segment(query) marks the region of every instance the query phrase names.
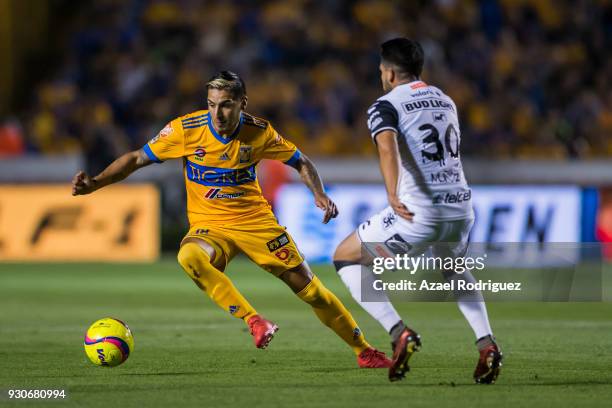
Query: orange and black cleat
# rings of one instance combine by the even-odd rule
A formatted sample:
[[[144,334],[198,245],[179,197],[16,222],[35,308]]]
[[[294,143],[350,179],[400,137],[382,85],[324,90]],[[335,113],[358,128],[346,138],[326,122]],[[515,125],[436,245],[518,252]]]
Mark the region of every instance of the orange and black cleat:
[[[257,348],[264,349],[269,345],[274,336],[274,333],[278,331],[279,329],[277,325],[270,321],[265,319],[259,315],[255,315],[248,320],[248,325],[250,329],[250,332],[253,337],[254,343]]]
[[[392,365],[389,368],[389,380],[393,382],[394,381],[402,380],[410,369],[409,364],[408,364],[411,357],[414,353],[420,350],[421,346],[420,336],[414,331],[408,328],[405,328],[396,341],[392,343],[393,353]]]
[[[392,362],[388,359],[384,353],[372,348],[368,348],[360,353],[357,359],[360,368],[387,368],[391,366]]]
[[[479,384],[494,384],[499,374],[502,364],[503,356],[498,346],[490,335],[479,340],[477,344],[483,344],[483,347],[479,347],[480,351],[479,359],[473,375],[475,382]]]

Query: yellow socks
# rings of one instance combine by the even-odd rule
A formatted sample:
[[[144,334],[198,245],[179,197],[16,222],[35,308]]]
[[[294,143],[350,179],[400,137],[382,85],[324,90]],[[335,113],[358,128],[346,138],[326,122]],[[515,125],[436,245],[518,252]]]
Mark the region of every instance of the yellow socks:
[[[246,322],[258,313],[255,310],[236,288],[228,277],[212,265],[210,255],[196,243],[188,242],[181,247],[178,254],[178,262],[195,283],[220,307],[234,316],[242,319]],[[321,322],[330,328],[350,346],[357,356],[369,346],[357,324],[338,298],[325,287],[315,275],[311,282],[301,291],[296,295],[311,306]]]
[[[318,278],[314,276],[311,282],[297,294],[302,300],[311,305],[321,322],[330,328],[350,346],[357,355],[371,346],[366,341],[363,334],[350,314],[337,297],[322,284]]]
[[[220,307],[234,316],[242,319],[246,322],[253,316],[257,314],[255,310],[242,295],[227,276],[212,265],[209,254],[196,243],[188,242],[181,247],[178,254],[178,262],[197,285],[201,289]]]

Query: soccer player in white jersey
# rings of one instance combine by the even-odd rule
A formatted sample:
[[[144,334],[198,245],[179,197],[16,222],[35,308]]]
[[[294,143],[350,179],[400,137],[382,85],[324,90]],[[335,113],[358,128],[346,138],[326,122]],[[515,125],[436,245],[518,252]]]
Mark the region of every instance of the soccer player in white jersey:
[[[420,80],[424,59],[423,49],[418,42],[404,38],[396,38],[382,44],[380,69],[382,86],[386,94],[378,99],[368,110],[368,126],[378,150],[380,165],[388,196],[389,206],[362,224],[339,245],[334,255],[334,263],[339,275],[357,302],[388,331],[392,339],[393,365],[389,370],[389,380],[401,380],[409,369],[408,360],[421,346],[420,336],[405,324],[385,294],[377,294],[377,302],[362,301],[362,266],[366,266],[363,284],[374,282],[370,267],[374,255],[361,250],[362,243],[382,243],[378,247],[395,254],[398,250],[411,256],[419,256],[431,247],[433,256],[458,258],[465,255],[470,231],[474,221],[470,190],[465,179],[459,154],[460,132],[456,107],[453,101],[439,89]],[[477,383],[494,383],[501,365],[502,355],[493,336],[484,302],[480,292],[455,292],[459,308],[475,333],[480,357],[473,377]],[[454,279],[459,275],[453,271],[441,271],[447,280]],[[474,282],[473,275],[468,271],[461,274],[461,279]],[[436,247],[433,242],[451,243]]]

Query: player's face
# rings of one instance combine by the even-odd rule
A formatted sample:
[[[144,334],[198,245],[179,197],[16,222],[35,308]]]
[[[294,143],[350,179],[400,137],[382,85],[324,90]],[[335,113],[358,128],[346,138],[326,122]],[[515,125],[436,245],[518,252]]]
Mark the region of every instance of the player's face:
[[[221,134],[231,134],[237,126],[240,119],[240,111],[246,107],[246,97],[242,98],[242,100],[234,99],[232,93],[227,90],[219,89],[208,89],[208,107],[213,123],[214,128]]]
[[[391,78],[393,74],[392,70],[381,63],[379,66],[380,71],[381,75],[381,81],[383,89],[386,93],[392,89],[391,82]]]

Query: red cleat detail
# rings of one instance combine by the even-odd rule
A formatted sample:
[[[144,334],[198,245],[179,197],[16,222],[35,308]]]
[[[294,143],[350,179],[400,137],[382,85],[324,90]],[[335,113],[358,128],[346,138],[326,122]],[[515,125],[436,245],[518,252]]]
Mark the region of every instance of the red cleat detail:
[[[476,383],[481,384],[491,384],[495,383],[501,369],[503,356],[501,352],[496,344],[492,344],[480,351],[479,361],[478,362],[473,376]]]
[[[397,341],[392,344],[394,350],[392,364],[389,369],[389,380],[393,382],[394,381],[402,380],[410,369],[408,362],[414,353],[420,350],[421,346],[421,342],[420,337],[417,333],[407,327],[402,333]]]
[[[256,347],[262,349],[266,348],[272,339],[274,335],[279,329],[277,325],[270,321],[265,319],[259,315],[255,315],[248,320],[248,325]]]
[[[368,348],[360,353],[357,359],[360,368],[389,368],[392,364],[391,360],[388,359],[384,353],[372,348]]]

